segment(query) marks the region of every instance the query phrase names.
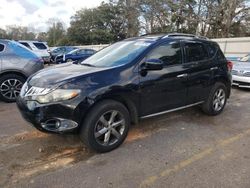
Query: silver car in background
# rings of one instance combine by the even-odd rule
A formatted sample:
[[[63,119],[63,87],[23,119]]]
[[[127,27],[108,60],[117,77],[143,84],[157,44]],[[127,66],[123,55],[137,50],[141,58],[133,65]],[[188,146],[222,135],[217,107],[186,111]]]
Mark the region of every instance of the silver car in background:
[[[239,60],[239,61],[234,63],[233,67],[232,72],[233,85],[242,88],[250,88],[250,54],[247,55]]]
[[[35,54],[30,50],[19,43],[14,41],[0,39],[0,100],[7,102],[14,102],[16,98],[19,94],[22,86],[28,77],[44,67],[44,63],[42,59]]]

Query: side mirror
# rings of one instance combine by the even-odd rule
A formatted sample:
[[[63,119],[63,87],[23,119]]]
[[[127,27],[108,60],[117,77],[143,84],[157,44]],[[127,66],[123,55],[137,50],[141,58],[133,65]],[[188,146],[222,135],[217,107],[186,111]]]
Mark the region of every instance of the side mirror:
[[[162,61],[159,59],[149,59],[145,61],[142,65],[142,69],[145,70],[162,70],[163,68],[163,61]]]

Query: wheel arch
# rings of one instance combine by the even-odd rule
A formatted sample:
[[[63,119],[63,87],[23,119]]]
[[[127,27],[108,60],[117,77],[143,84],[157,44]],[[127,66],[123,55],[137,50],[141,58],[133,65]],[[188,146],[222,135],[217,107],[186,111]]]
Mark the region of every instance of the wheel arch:
[[[215,82],[216,83],[220,82],[224,84],[226,86],[227,90],[227,94],[228,94],[227,98],[229,98],[231,94],[231,82],[228,78],[222,77],[216,77]]]
[[[131,123],[134,124],[138,124],[139,119],[138,112],[136,105],[134,102],[127,97],[125,97],[121,95],[110,95],[106,96],[103,96],[103,97],[99,99],[94,101],[94,102],[84,113],[84,114],[81,119],[81,125],[82,123],[86,117],[86,116],[89,112],[93,108],[99,103],[105,100],[113,100],[122,104],[126,107],[129,113],[131,119]]]
[[[0,73],[0,77],[7,75],[13,74],[23,77],[26,81],[27,77],[24,73],[23,73],[19,71],[11,70],[7,70],[9,71],[5,71]]]

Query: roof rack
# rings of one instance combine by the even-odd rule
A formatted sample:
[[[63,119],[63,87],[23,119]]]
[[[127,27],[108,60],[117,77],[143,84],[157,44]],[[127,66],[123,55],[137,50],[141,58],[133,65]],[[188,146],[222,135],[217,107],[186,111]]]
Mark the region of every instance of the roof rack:
[[[189,37],[203,39],[208,40],[208,38],[203,36],[199,36],[191,34],[179,33],[171,33],[166,35],[162,38],[171,37]]]

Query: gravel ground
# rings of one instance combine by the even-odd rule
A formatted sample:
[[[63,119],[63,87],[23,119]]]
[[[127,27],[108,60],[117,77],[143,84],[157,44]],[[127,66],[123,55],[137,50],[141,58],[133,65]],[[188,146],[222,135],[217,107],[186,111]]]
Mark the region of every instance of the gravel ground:
[[[109,153],[99,154],[89,151],[80,141],[77,135],[52,135],[39,132],[32,127],[22,119],[15,105],[0,102],[0,187],[72,187],[129,187],[223,187],[227,188],[234,187],[250,187],[250,150],[248,146],[250,142],[250,90],[233,89],[231,97],[223,113],[215,117],[206,116],[196,107],[141,121],[137,126],[132,127],[125,143],[117,149]]]

